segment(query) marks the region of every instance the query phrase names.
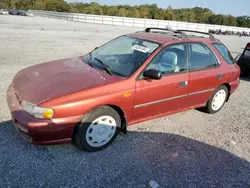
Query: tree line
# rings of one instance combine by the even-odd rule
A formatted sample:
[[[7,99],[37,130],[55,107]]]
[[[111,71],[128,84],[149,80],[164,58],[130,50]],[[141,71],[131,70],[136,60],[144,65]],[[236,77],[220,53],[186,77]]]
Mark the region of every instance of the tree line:
[[[95,2],[89,3],[79,3],[81,2],[68,3],[63,0],[0,0],[0,8],[12,8],[28,10],[29,9],[45,10],[49,11],[68,12],[79,13],[100,15],[119,16],[123,17],[146,18],[151,19],[170,20],[187,22],[211,24],[231,26],[246,27],[250,28],[250,16],[243,16],[235,17],[231,15],[215,14],[210,9],[198,7],[190,8],[174,9],[170,6],[166,9],[159,8],[156,4],[147,4],[138,6],[122,5],[115,6],[101,5]]]

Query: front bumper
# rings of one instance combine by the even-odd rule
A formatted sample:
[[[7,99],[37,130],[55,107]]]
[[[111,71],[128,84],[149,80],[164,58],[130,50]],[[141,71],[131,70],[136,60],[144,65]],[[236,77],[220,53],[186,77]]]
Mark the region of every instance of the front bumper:
[[[74,117],[60,118],[48,120],[38,119],[33,117],[26,112],[20,107],[20,103],[16,96],[15,92],[13,88],[12,84],[8,87],[7,96],[7,101],[12,117],[13,122],[15,126],[18,130],[23,135],[26,140],[30,141],[35,144],[56,144],[61,143],[70,142],[76,123],[80,121],[80,117]]]

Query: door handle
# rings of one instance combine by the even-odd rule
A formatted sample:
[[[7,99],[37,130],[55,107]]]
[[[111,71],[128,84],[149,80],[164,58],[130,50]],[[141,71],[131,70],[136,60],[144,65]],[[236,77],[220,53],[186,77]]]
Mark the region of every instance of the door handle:
[[[220,74],[218,75],[217,76],[217,77],[219,80],[223,78],[223,76],[224,75]]]
[[[184,87],[188,85],[188,81],[181,81],[183,82],[179,82],[179,87]]]

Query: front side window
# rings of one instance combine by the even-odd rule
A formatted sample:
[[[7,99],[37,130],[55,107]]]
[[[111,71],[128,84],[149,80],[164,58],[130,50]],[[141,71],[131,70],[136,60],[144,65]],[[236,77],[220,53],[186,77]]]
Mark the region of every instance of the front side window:
[[[206,46],[204,44],[198,43],[193,43],[189,44],[190,48],[189,61],[190,71],[196,70],[205,69],[218,66],[217,65],[217,60],[215,56],[211,50]]]
[[[83,60],[91,64],[95,68],[102,70],[109,69],[111,73],[115,75],[124,77],[128,77],[134,73],[145,61],[159,46],[157,43],[136,38],[127,36],[122,36],[98,48],[84,57]]]
[[[182,44],[178,44],[176,45],[172,45],[167,47],[158,54],[150,63],[146,69],[146,70],[153,69],[157,70],[163,73],[164,74],[176,73],[185,72],[187,71],[187,62],[185,46]]]
[[[222,44],[213,44],[213,45],[219,52],[223,57],[227,63],[228,64],[233,64],[233,58],[232,56],[226,47]]]

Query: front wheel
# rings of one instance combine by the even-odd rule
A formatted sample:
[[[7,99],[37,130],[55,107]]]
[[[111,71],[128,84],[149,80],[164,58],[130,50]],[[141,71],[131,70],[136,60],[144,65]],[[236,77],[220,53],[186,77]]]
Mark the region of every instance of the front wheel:
[[[211,114],[213,114],[221,110],[221,109],[224,105],[228,96],[228,90],[226,86],[222,85],[223,86],[218,87],[215,91],[211,98],[210,99],[207,103],[206,107],[206,111]]]
[[[85,151],[92,152],[101,150],[109,146],[116,138],[120,130],[121,124],[121,119],[118,113],[112,108],[108,106],[102,106],[91,111],[85,115],[83,117],[77,126],[74,140],[78,147],[85,150]]]

